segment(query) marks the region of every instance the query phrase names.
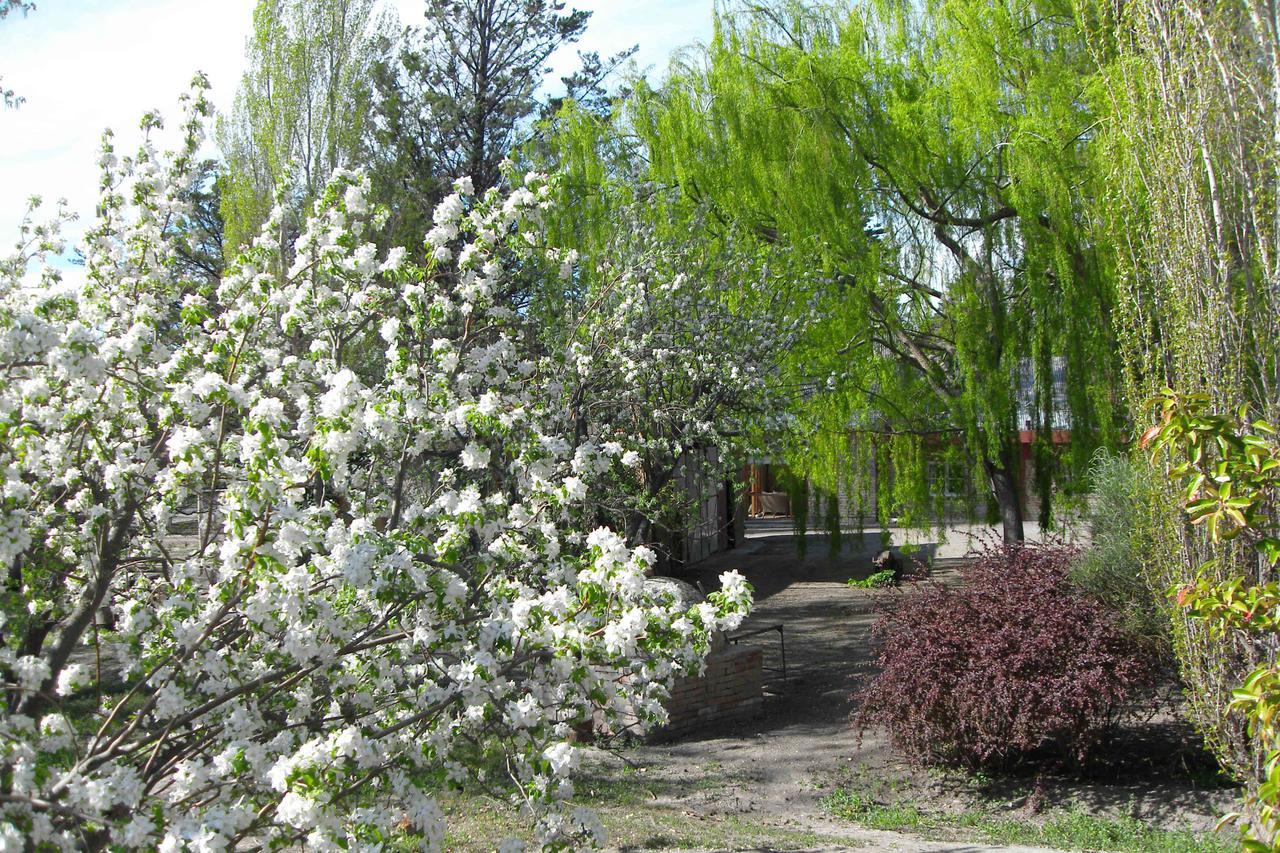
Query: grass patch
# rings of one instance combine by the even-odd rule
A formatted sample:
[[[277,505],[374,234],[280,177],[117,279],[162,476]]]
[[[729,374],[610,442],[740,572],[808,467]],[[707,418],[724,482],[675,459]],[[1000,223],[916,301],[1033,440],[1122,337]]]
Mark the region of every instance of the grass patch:
[[[937,835],[941,833],[978,838],[986,843],[1039,845],[1067,850],[1104,850],[1116,853],[1226,853],[1233,848],[1217,835],[1195,833],[1185,830],[1164,830],[1129,817],[1110,818],[1095,816],[1076,810],[1051,814],[1043,822],[1003,816],[981,811],[968,811],[952,814],[923,809],[911,802],[888,804],[878,802],[859,793],[841,788],[824,798],[823,805],[833,815],[872,829]]]
[[[623,812],[601,809],[600,814],[609,835],[609,844],[625,851],[638,851],[664,848],[681,849],[732,849],[807,850],[828,845],[852,846],[854,842],[828,837],[809,831],[769,826],[738,816],[699,815],[668,809],[652,808],[637,812]]]
[[[727,849],[764,848],[781,851],[811,849],[825,845],[851,845],[849,841],[824,836],[810,831],[769,825],[736,815],[704,815],[652,801],[647,794],[614,796],[615,791],[597,791],[597,796],[577,796],[574,801],[594,809],[607,829],[609,846],[625,851],[664,849]],[[444,849],[461,853],[491,853],[502,841],[513,837],[532,841],[528,822],[513,804],[492,798],[454,793],[441,795],[439,802],[446,815],[447,827]]]
[[[672,779],[651,777],[644,768],[588,766],[574,781],[574,803],[592,808],[599,816],[608,834],[607,846],[624,851],[640,851],[658,849],[735,849],[806,850],[826,846],[856,846],[856,842],[828,837],[803,828],[769,823],[763,816],[709,813],[689,799],[691,793],[717,791],[737,778],[724,774],[713,761],[705,775]],[[511,801],[472,790],[456,791],[440,790],[436,795],[446,818],[447,830],[444,849],[461,853],[491,853],[502,841],[513,837],[532,842],[529,821]]]

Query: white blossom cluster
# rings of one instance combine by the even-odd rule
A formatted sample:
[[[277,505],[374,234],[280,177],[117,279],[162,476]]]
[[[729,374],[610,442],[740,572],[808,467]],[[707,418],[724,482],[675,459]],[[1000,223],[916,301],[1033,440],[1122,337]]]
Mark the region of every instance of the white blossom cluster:
[[[659,236],[643,216],[625,217],[608,259],[595,273],[594,291],[570,327],[578,333],[565,343],[561,357],[567,398],[577,402],[573,413],[587,439],[578,445],[572,464],[576,473],[612,472],[609,490],[595,498],[614,526],[628,531],[630,541],[639,533],[661,538],[660,525],[681,538],[700,502],[721,484],[730,463],[767,449],[790,426],[780,388],[779,364],[804,331],[806,313],[780,307],[787,297],[767,268],[729,242],[708,259],[696,241]],[[566,257],[553,254],[551,260],[564,265]]]
[[[545,850],[599,844],[599,821],[567,803],[578,758],[571,727],[633,709],[655,722],[673,676],[699,669],[712,631],[734,627],[750,605],[750,588],[734,575],[707,603],[689,610],[645,590],[653,552],[595,525],[584,500],[647,439],[617,434],[601,450],[583,449],[563,395],[572,384],[562,363],[522,352],[521,316],[494,300],[512,264],[540,253],[539,223],[549,202],[546,179],[530,174],[509,193],[475,198],[464,181],[436,212],[422,269],[401,250],[378,251],[371,229],[379,220],[361,175],[337,173],[294,240],[287,241],[279,210],[216,287],[183,280],[174,261],[206,102],[191,99],[184,149],[162,156],[148,141],[135,157],[117,159],[107,145],[99,222],[86,239],[84,284],[55,287],[56,233],[41,230],[0,265],[0,601],[0,667],[5,691],[0,714],[0,850],[36,849],[375,849],[395,837],[440,850],[446,827],[433,792],[483,775],[482,757],[497,755]],[[46,271],[43,286],[24,285],[30,268]]]

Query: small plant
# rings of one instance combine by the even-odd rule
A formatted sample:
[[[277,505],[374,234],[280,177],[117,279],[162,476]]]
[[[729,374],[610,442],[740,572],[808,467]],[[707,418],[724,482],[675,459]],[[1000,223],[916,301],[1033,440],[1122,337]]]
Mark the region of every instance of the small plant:
[[[885,726],[893,743],[910,759],[920,763],[954,763],[971,767],[1004,765],[1028,758],[1085,762],[1109,728],[1150,680],[1149,654],[1118,623],[1107,607],[1080,592],[1068,579],[1079,552],[1064,546],[1002,546],[982,552],[962,570],[965,582],[960,589],[929,585],[886,608],[874,631],[884,644],[879,659],[881,673],[856,696],[861,706],[854,719],[858,727]]]
[[[891,568],[874,573],[863,579],[850,578],[847,582],[848,586],[861,589],[878,589],[892,587],[896,585],[895,573]]]
[[[928,816],[915,804],[910,802],[891,804],[881,803],[876,799],[863,793],[845,788],[838,788],[822,800],[823,807],[834,816],[857,823],[870,829],[900,832],[930,828]]]

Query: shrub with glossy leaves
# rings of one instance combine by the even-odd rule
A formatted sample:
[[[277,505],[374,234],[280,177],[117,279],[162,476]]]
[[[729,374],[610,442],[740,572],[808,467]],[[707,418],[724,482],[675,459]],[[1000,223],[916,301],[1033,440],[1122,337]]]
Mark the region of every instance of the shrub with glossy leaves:
[[[934,585],[912,591],[888,606],[874,632],[881,641],[880,674],[858,694],[861,706],[854,719],[859,727],[885,726],[893,743],[911,759],[923,763],[957,763],[973,766],[1007,765],[1032,757],[1084,762],[1152,675],[1145,654],[1102,604],[1081,594],[1068,578],[1077,556],[1073,548],[1005,546],[980,552],[963,570],[963,584],[957,588]]]

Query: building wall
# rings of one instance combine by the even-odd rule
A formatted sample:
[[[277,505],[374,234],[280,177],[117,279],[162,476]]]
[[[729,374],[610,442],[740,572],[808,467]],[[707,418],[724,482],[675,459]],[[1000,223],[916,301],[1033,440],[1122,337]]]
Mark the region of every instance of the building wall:
[[[703,675],[677,679],[669,700],[664,704],[669,714],[669,723],[653,735],[658,739],[675,737],[709,724],[757,717],[763,712],[763,672],[761,647],[743,644],[727,646],[709,655]]]
[[[741,542],[744,531],[745,509],[742,505],[744,490],[731,474],[723,469],[720,454],[715,447],[686,452],[679,461],[682,472],[675,479],[685,493],[692,508],[683,533],[673,545],[671,570],[676,571],[730,548]]]

